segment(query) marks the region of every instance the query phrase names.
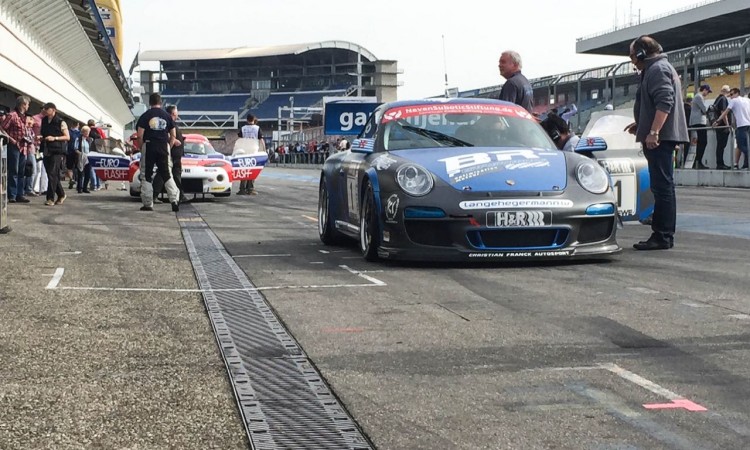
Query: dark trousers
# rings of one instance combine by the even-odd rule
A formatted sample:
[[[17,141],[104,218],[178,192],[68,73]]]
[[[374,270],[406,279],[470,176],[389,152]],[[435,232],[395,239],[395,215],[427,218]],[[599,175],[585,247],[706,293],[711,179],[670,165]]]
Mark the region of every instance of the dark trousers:
[[[181,173],[182,169],[181,164],[181,158],[172,158],[172,165],[171,176],[180,192],[180,198],[182,198],[183,194],[181,183]],[[162,178],[161,174],[158,171],[153,177],[153,196],[155,200],[164,191],[166,180]]]
[[[729,129],[718,129],[715,131],[717,143],[716,152],[716,163],[717,167],[726,166],[724,161],[724,157],[726,146],[728,142],[729,134]]]
[[[58,199],[66,196],[61,181],[61,171],[63,168],[63,161],[64,155],[58,154],[52,155],[45,155],[43,161],[48,179],[48,187],[46,197],[47,200],[55,201],[55,194],[57,194]]]
[[[666,141],[661,141],[658,147],[652,150],[644,148],[644,154],[647,160],[650,178],[650,187],[655,199],[654,212],[652,222],[652,235],[650,239],[660,243],[673,243],[676,226],[676,201],[673,164],[673,156],[676,142]]]
[[[87,163],[82,171],[76,168],[77,178],[77,192],[80,193],[84,191],[88,190],[91,179],[91,165]]]
[[[147,151],[145,157],[145,168],[143,165],[145,181],[153,183],[160,180],[161,185],[171,178],[168,160],[169,156],[167,143],[157,142],[149,142]],[[154,166],[156,166],[157,175],[159,175],[158,180],[154,178]],[[154,192],[160,192],[158,190],[154,186]]]
[[[181,164],[181,157],[172,157],[172,176],[176,185],[180,192],[180,198],[184,197],[184,194],[181,182],[182,165]]]
[[[698,169],[699,168],[705,165],[703,163],[703,158],[707,144],[707,130],[704,125],[700,124],[692,125],[690,127],[702,127],[695,130],[697,135],[696,161]]]
[[[7,188],[8,199],[22,198],[24,196],[25,176],[25,167],[26,157],[20,150],[18,146],[8,143],[7,146]]]

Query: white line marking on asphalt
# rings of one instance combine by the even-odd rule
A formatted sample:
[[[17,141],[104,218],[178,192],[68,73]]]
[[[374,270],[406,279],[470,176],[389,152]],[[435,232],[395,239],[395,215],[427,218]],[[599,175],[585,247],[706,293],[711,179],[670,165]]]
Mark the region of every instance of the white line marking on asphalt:
[[[98,249],[116,249],[139,250],[179,250],[184,249],[184,244],[180,245],[181,244],[175,244],[175,247],[149,247],[139,246],[141,247],[135,246],[97,246]]]
[[[301,216],[303,217],[317,223],[318,221],[318,219],[310,216],[304,215]]]
[[[260,257],[289,257],[292,255],[290,254],[257,254],[255,255],[241,255],[233,256],[233,258],[241,258]]]
[[[746,314],[734,314],[726,316],[735,319],[746,320],[750,319],[750,315]]]
[[[571,367],[545,367],[525,369],[521,370],[524,372],[545,371],[573,371],[596,370],[601,370],[604,368],[600,366],[573,366]]]
[[[655,394],[660,395],[670,400],[677,400],[685,398],[651,381],[612,363],[605,364],[602,364],[601,367],[619,376],[624,379],[632,382]]]
[[[329,254],[330,252],[331,251],[323,250],[319,250],[320,253],[325,254]]]
[[[387,284],[386,283],[373,277],[367,275],[360,271],[355,270],[345,265],[339,265],[339,267],[350,272],[350,273],[354,274],[375,284],[376,285],[384,286]]]
[[[713,305],[697,303],[689,302],[683,302],[680,304],[693,308],[709,308],[713,307]]]
[[[56,289],[64,273],[64,268],[57,268],[46,288],[47,289]]]
[[[320,289],[343,288],[366,287],[376,287],[385,286],[385,284],[379,284],[367,283],[365,284],[341,284],[319,285],[264,286],[253,288],[212,289],[192,289],[148,288],[124,288],[102,287],[67,287],[51,288],[60,291],[68,290],[85,291],[131,292],[168,292],[191,293],[228,292],[248,292],[274,290],[295,289]]]
[[[61,252],[58,254],[63,255],[79,255],[83,253],[80,251],[73,251],[71,252]]]
[[[314,262],[310,262],[310,264],[324,264],[324,262],[322,261],[318,261]]]
[[[629,290],[635,291],[640,293],[649,294],[655,294],[659,293],[659,291],[650,289],[649,288],[639,287],[628,287]]]

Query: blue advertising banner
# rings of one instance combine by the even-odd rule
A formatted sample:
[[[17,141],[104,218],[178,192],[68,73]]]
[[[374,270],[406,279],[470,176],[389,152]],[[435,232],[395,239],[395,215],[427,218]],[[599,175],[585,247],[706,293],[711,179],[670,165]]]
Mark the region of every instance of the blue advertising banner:
[[[324,116],[324,126],[326,135],[358,135],[372,112],[381,103],[368,102],[333,101],[325,103]]]

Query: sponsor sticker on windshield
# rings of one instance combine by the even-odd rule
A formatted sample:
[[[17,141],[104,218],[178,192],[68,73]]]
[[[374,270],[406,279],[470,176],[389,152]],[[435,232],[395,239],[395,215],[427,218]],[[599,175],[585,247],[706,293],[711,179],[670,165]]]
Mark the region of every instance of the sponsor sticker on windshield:
[[[531,119],[534,117],[524,109],[517,106],[492,104],[452,103],[447,104],[430,104],[403,106],[390,109],[383,115],[382,123],[386,123],[394,120],[403,119],[419,116],[437,114],[477,114],[488,115],[511,116],[527,119]]]

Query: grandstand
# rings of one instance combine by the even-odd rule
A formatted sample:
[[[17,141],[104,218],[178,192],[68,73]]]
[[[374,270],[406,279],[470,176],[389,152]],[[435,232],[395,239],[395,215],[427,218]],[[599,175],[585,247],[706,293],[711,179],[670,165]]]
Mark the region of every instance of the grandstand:
[[[575,102],[579,112],[571,121],[573,128],[582,132],[592,112],[604,109],[607,104],[612,104],[615,109],[631,108],[638,82],[638,78],[626,56],[631,42],[640,35],[649,34],[655,37],[663,46],[671,63],[682,76],[684,90],[697,92],[697,86],[706,83],[711,85],[714,91],[709,100],[718,95],[719,88],[724,84],[740,88],[744,95],[750,82],[748,64],[750,38],[746,24],[750,18],[750,4],[745,0],[710,0],[647,20],[638,24],[579,39],[577,45],[578,52],[623,55],[623,61],[617,64],[546,76],[529,80],[534,90],[534,112],[542,115],[553,108],[562,109]],[[497,98],[502,85],[460,92],[459,97]]]
[[[155,61],[159,63],[159,71],[141,70],[141,82],[146,97],[152,92],[161,92],[165,102],[178,105],[185,128],[236,130],[249,113],[257,116],[264,130],[283,130],[294,124],[320,125],[324,96],[360,96],[375,97],[382,102],[396,100],[399,87],[397,61],[379,60],[368,50],[354,43],[343,41],[327,41],[316,43],[265,47],[200,50],[144,51],[139,56],[140,61]]]

